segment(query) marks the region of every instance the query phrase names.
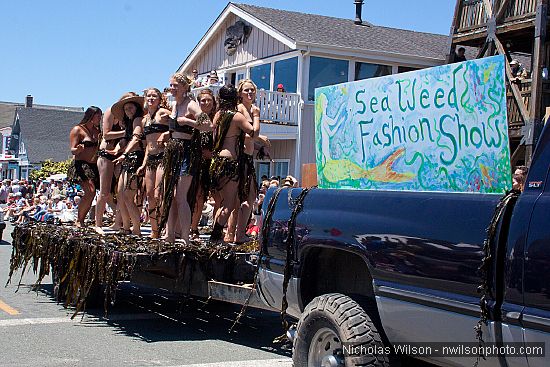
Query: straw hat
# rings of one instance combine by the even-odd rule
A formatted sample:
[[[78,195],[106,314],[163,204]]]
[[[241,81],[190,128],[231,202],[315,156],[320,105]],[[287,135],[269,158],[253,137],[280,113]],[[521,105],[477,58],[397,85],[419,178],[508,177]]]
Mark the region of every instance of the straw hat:
[[[112,105],[111,110],[112,115],[119,120],[123,120],[124,116],[124,105],[127,103],[133,102],[143,107],[144,103],[144,97],[140,96],[124,96],[124,97],[119,100],[119,101]]]

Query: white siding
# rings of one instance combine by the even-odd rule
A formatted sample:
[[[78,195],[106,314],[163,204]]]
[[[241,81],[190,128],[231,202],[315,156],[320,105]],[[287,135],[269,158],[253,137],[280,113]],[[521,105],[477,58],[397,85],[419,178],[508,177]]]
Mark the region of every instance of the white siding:
[[[295,175],[294,169],[295,159],[295,140],[271,140],[272,147],[269,149],[272,159],[290,159],[289,166],[289,174]]]
[[[228,56],[225,51],[224,44],[226,37],[226,29],[240,19],[235,14],[230,14],[216,34],[212,37],[210,41],[200,52],[194,64],[190,66],[186,72],[196,68],[200,74],[206,73],[212,70],[216,70],[236,65],[240,65],[255,60],[290,51],[290,48],[264,32],[253,26],[251,33],[246,43],[240,45],[232,56]]]

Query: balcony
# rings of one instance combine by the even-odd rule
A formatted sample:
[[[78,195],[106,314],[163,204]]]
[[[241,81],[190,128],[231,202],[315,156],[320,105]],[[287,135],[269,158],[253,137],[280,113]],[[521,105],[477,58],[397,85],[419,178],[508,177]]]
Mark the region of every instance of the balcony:
[[[284,130],[291,130],[295,131],[299,122],[301,107],[301,98],[299,94],[295,93],[278,92],[274,91],[259,90],[257,94],[256,104],[260,110],[260,119],[262,123],[269,124],[290,126],[290,128]],[[196,97],[200,91],[209,88],[217,95],[221,86],[210,86],[208,87],[201,87],[192,89],[192,92]],[[265,129],[269,130],[273,129]]]
[[[483,28],[487,26],[488,15],[484,6],[484,0],[463,0],[458,5],[456,12],[457,19],[454,38],[462,38],[468,35],[473,35],[479,33],[483,33]],[[509,0],[506,6],[502,9],[503,13],[497,27],[497,34],[506,25],[515,24],[515,27],[528,27],[533,26],[536,15],[537,0]],[[504,0],[489,0],[495,12],[499,11]]]

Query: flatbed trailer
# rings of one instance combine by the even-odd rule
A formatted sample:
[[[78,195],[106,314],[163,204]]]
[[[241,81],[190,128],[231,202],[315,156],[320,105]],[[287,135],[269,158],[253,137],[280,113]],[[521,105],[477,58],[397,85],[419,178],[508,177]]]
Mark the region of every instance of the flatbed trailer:
[[[87,304],[103,302],[105,310],[114,302],[118,283],[124,281],[169,291],[175,294],[212,299],[270,310],[259,298],[254,285],[258,248],[257,242],[239,246],[223,245],[209,246],[206,241],[191,243],[187,245],[180,243],[170,244],[164,241],[129,235],[113,234],[99,235],[93,229],[34,222],[14,227],[9,282],[16,271],[31,268],[37,276],[36,285],[40,284],[46,275],[52,274],[56,299],[66,306],[75,306],[73,317],[85,309]]]

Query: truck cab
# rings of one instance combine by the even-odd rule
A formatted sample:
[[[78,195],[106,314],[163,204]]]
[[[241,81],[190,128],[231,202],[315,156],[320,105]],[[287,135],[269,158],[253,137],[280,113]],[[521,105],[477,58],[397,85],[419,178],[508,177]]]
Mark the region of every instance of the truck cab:
[[[380,345],[393,346],[405,343],[440,343],[515,347],[516,352],[479,360],[479,366],[549,366],[550,357],[542,357],[533,349],[550,342],[550,159],[550,129],[545,126],[534,154],[523,192],[503,201],[501,195],[422,192],[406,192],[315,189],[302,196],[302,189],[269,190],[266,201],[275,200],[266,218],[269,231],[264,239],[258,284],[259,294],[267,305],[280,310],[284,297],[288,303],[286,313],[299,320],[294,342],[295,366],[307,365],[314,358],[323,365],[359,365],[371,357],[345,355],[343,346],[358,336],[336,325],[360,325],[378,338]],[[472,365],[478,358],[477,353],[472,355],[414,356],[441,366]],[[379,366],[391,365],[392,356],[375,356]],[[480,324],[480,300],[483,296],[485,319]],[[480,344],[474,329],[479,323],[484,343]],[[488,238],[487,229],[493,220],[495,227],[494,234]],[[324,352],[319,345],[319,340],[329,348]],[[478,270],[485,262],[485,273]]]

